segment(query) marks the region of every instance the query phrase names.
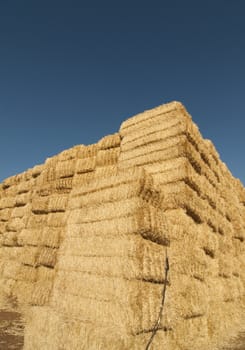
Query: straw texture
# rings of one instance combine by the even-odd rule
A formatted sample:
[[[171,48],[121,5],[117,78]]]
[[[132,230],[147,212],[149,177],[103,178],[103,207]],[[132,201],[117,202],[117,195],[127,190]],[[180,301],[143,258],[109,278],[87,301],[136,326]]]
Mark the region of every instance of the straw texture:
[[[151,349],[186,350],[219,350],[228,345],[234,336],[244,330],[245,318],[245,261],[245,189],[239,180],[234,178],[225,164],[221,161],[218,153],[210,140],[205,140],[182,104],[177,101],[141,113],[123,122],[117,133],[103,137],[97,144],[75,146],[47,159],[45,163],[5,180],[0,186],[0,301],[2,294],[16,298],[17,302],[24,309],[25,327],[25,350],[98,349],[133,350],[145,349],[152,336]],[[169,273],[165,281],[166,255],[169,263]],[[162,301],[164,287],[166,291],[163,305]]]

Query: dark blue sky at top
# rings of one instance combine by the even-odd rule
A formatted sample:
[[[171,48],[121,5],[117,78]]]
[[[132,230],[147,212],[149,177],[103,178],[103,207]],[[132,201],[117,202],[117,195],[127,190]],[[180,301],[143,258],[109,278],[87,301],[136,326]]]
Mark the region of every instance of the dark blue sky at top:
[[[105,135],[116,132],[123,120],[142,111],[173,100],[181,101],[197,123],[203,136],[213,141],[222,159],[228,166],[234,175],[245,183],[245,164],[244,160],[245,140],[245,114],[244,110],[245,90],[245,2],[241,0],[232,1],[220,0],[123,1],[27,0],[1,0],[0,6],[0,180],[25,170],[55,154],[74,145],[94,143]]]

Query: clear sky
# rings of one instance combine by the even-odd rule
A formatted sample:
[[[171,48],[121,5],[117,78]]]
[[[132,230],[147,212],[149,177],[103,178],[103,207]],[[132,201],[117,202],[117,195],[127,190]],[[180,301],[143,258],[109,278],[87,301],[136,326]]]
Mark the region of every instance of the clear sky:
[[[0,181],[44,161],[48,157],[77,144],[94,143],[103,136],[117,131],[122,121],[139,112],[173,100],[181,101],[197,123],[203,136],[213,141],[222,159],[234,174],[245,184],[245,164],[244,160],[245,140],[245,1],[241,0],[204,0],[119,1],[47,0],[0,0]]]

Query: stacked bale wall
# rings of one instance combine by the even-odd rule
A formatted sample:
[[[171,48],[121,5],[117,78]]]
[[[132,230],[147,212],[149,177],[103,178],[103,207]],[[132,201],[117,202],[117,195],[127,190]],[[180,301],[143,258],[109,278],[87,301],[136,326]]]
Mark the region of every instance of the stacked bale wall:
[[[151,345],[151,349],[187,350],[191,348],[206,349],[221,349],[234,336],[243,329],[245,300],[244,295],[245,273],[244,247],[245,221],[245,190],[239,181],[233,178],[226,166],[220,159],[212,143],[203,139],[197,127],[181,104],[174,102],[142,113],[124,122],[118,133],[104,137],[96,144],[88,146],[77,146],[49,159],[42,165],[4,181],[0,189],[0,283],[5,292],[28,306],[26,310],[25,349],[145,349],[154,329],[160,309],[164,284],[168,283],[163,315],[156,334]],[[166,250],[169,256],[170,268],[168,281],[164,280]]]

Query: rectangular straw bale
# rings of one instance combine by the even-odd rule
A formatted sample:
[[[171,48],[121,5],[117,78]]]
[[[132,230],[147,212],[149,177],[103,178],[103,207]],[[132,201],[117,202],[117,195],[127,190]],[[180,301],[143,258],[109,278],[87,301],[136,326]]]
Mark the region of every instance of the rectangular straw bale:
[[[135,166],[141,166],[158,162],[182,156],[186,153],[186,148],[183,143],[185,141],[185,137],[183,136],[178,136],[177,138],[169,139],[168,142],[168,148],[164,149],[163,150],[160,146],[159,150],[152,150],[152,152],[149,152],[145,155],[143,154],[139,156],[126,159],[122,159],[121,156],[123,153],[121,152],[118,162],[118,166],[120,169],[124,169]]]
[[[120,256],[130,257],[130,256],[134,257],[136,254],[136,245],[135,241],[137,237],[120,236],[96,237],[88,235],[86,236],[76,237],[72,237],[63,244],[59,251],[61,255],[80,256],[104,256],[106,257],[111,256],[115,256],[122,257]]]
[[[64,178],[56,180],[53,184],[53,188],[59,193],[69,193],[72,188],[73,178],[71,177],[67,178]]]
[[[90,256],[80,256],[64,255],[59,261],[58,265],[58,269],[66,271],[70,273],[73,271],[77,271],[81,279],[82,275],[87,273],[97,275],[112,277],[114,278],[117,277],[131,278],[135,273],[131,272],[136,270],[135,266],[137,267],[135,263],[133,258],[122,257],[112,256],[107,257],[101,256],[94,257]]]
[[[232,277],[232,272],[233,268],[232,259],[230,255],[231,254],[220,254],[219,259],[219,276],[223,277],[224,278],[228,278]]]
[[[69,221],[71,223],[82,223],[100,221],[108,219],[112,220],[118,217],[129,216],[143,206],[143,201],[138,198],[133,198],[125,200],[119,201],[115,203],[107,203],[97,206],[97,205],[80,209],[73,210],[70,214]]]
[[[48,183],[56,180],[56,173],[55,169],[56,163],[53,165],[46,165],[43,170],[41,175],[38,179],[37,181],[39,185],[46,185]]]
[[[78,147],[76,146],[73,147],[67,150],[62,151],[58,156],[59,161],[63,161],[62,162],[71,160],[75,158],[76,158],[78,150]]]
[[[183,122],[183,117],[175,114],[168,114],[163,120],[162,117],[160,123],[154,123],[146,128],[139,129],[136,133],[132,133],[127,135],[122,139],[121,148],[123,152],[126,151],[132,150],[133,148],[140,147],[149,143],[154,142],[165,139],[164,132],[172,127],[176,127],[180,122]]]
[[[51,212],[64,212],[66,209],[68,201],[68,196],[66,195],[54,195],[50,197],[49,196],[48,211]]]
[[[0,237],[2,237],[2,236],[6,231],[6,224],[8,223],[0,221]]]
[[[54,290],[52,294],[52,307],[57,309],[58,308],[62,314],[69,315],[73,317],[90,323],[91,322],[97,326],[103,325],[112,326],[118,323],[118,315],[120,315],[120,321],[122,320],[127,323],[127,317],[125,309],[121,306],[119,302],[117,303],[111,301],[107,301],[99,300],[91,298],[82,298],[82,297],[64,293],[60,290]]]
[[[51,183],[49,183],[42,185],[38,185],[38,187],[36,187],[36,195],[39,196],[43,197],[48,196],[54,192],[54,190]]]
[[[34,282],[37,280],[37,270],[36,268],[32,266],[26,265],[21,264],[17,274],[16,277],[17,280],[20,281],[28,281],[33,283]]]
[[[49,198],[47,197],[42,197],[38,196],[40,197],[34,197],[31,202],[32,212],[36,214],[47,214],[48,212],[48,208]]]
[[[50,295],[52,290],[53,282],[54,281],[47,280],[45,281],[38,281],[34,284],[33,289],[33,291],[30,298],[30,304],[34,306],[40,306],[47,305],[47,304],[49,301]]]
[[[130,133],[134,133],[136,132],[141,128],[146,128],[150,126],[156,122],[157,123],[161,122],[165,117],[168,113],[172,113],[178,110],[179,111],[181,110],[182,106],[179,102],[171,102],[171,103],[163,105],[160,106],[150,110],[148,110],[144,112],[130,118],[125,121],[121,124],[120,131],[120,135],[124,136]]]
[[[7,209],[1,209],[0,212],[0,221],[6,222],[7,221],[10,219],[11,213],[12,210],[9,208],[5,208]]]
[[[42,233],[42,228],[38,229],[32,229],[28,228],[30,229],[24,229],[18,234],[17,239],[18,244],[22,246],[25,245],[31,245],[36,246],[40,244],[41,237]]]
[[[129,235],[137,232],[137,226],[136,213],[130,215],[132,216],[115,218],[113,220],[109,219],[103,221],[103,226],[100,221],[95,222],[91,222],[75,224],[69,223],[67,229],[70,237],[81,237],[86,236],[89,230],[91,236],[97,238],[98,236],[103,237],[108,235],[112,236],[116,236],[119,234],[125,234]]]
[[[59,248],[61,239],[62,228],[56,227],[44,227],[42,233],[41,237],[39,238],[39,242],[41,245],[53,248]]]
[[[78,152],[77,154],[77,158],[85,158],[97,156],[96,155],[99,149],[98,144],[92,144],[81,148]]]
[[[68,178],[73,176],[75,172],[75,160],[68,160],[66,161],[58,162],[56,166],[56,176],[58,179],[63,178]]]
[[[26,304],[27,303],[29,304],[30,302],[34,287],[34,285],[32,282],[28,281],[19,281],[17,280],[12,290],[14,295],[16,295],[19,303],[22,304],[22,303]]]
[[[3,239],[2,244],[5,246],[17,246],[17,232],[10,232],[12,231],[4,233],[2,239]]]
[[[30,199],[30,192],[28,193],[24,193],[16,196],[15,199],[15,205],[16,207],[20,207],[24,206],[29,203]]]
[[[96,167],[96,169],[94,173],[94,176],[98,179],[115,175],[119,172],[118,171],[117,163],[116,163],[112,165],[102,166]]]
[[[15,197],[2,197],[0,200],[0,209],[13,208],[15,205]]]
[[[95,176],[95,172],[86,172],[88,173],[75,174],[73,178],[73,184],[72,189],[80,187],[82,185],[89,183]]]
[[[114,133],[116,134],[108,135],[106,136],[101,139],[100,140],[98,143],[98,148],[101,150],[105,150],[107,149],[119,147],[121,142],[121,138],[119,133]]]
[[[39,247],[31,246],[24,246],[26,247],[22,247],[22,252],[20,256],[20,261],[22,264],[29,265],[34,267],[37,266],[38,258],[40,252],[40,248]]]
[[[22,247],[14,247],[2,246],[1,249],[1,259],[8,260],[16,260],[16,261],[20,259],[20,255],[22,254]]]
[[[17,193],[19,194],[26,193],[30,191],[34,184],[35,183],[31,180],[27,181],[24,181],[19,184],[18,187]]]
[[[11,216],[13,218],[22,218],[30,213],[31,209],[31,205],[27,205],[25,206],[17,207],[13,208],[13,210]]]
[[[126,184],[132,182],[137,181],[145,176],[145,172],[144,169],[137,168],[133,168],[126,171],[123,170],[115,174],[102,178],[96,178],[98,177],[93,178],[93,181],[91,181],[83,186],[78,187],[80,188],[73,189],[72,194],[73,197],[78,197],[82,195],[84,196],[85,195],[91,192],[95,192],[101,189],[111,188],[112,187],[117,186],[121,184]]]
[[[19,261],[10,259],[9,260],[5,260],[5,262],[3,268],[2,276],[3,278],[7,278],[16,279],[16,277],[19,271],[21,265]]]
[[[175,127],[174,130],[168,130],[165,132],[166,136],[161,139],[158,140],[142,146],[133,148],[133,149],[126,151],[122,150],[121,154],[120,155],[120,161],[126,161],[126,160],[135,158],[149,154],[166,149],[174,145],[178,144],[179,140],[180,141],[179,137],[182,135],[180,126],[179,128]]]
[[[37,272],[37,280],[41,282],[42,281],[53,281],[55,277],[55,270],[51,268],[44,266],[40,266],[36,268]]]
[[[43,164],[39,164],[41,165],[37,165],[32,168],[32,177],[36,178],[37,177],[41,174],[45,167],[45,165]]]
[[[39,251],[38,257],[37,260],[37,265],[41,265],[49,267],[54,267],[56,263],[57,250],[55,248],[45,247],[41,247]]]
[[[76,173],[80,174],[94,171],[96,166],[96,157],[94,157],[96,156],[92,157],[77,159],[76,164]]]
[[[50,213],[48,214],[47,225],[49,227],[62,227],[66,225],[66,215],[64,213],[60,212],[56,212],[54,213]]]
[[[6,226],[6,231],[15,231],[13,232],[21,231],[25,226],[25,222],[24,218],[11,218],[8,222]]]
[[[120,147],[116,147],[118,148],[112,148],[103,150],[103,149],[98,151],[96,158],[96,166],[104,166],[111,165],[117,163],[118,158],[120,153]]]
[[[140,192],[143,187],[143,181],[131,181],[133,182],[119,184],[112,187],[105,187],[101,189],[99,187],[97,191],[89,191],[89,184],[86,192],[86,186],[83,186],[76,191],[76,195],[70,199],[69,206],[70,209],[79,208],[96,204],[108,202],[114,202],[130,198],[139,196]]]

